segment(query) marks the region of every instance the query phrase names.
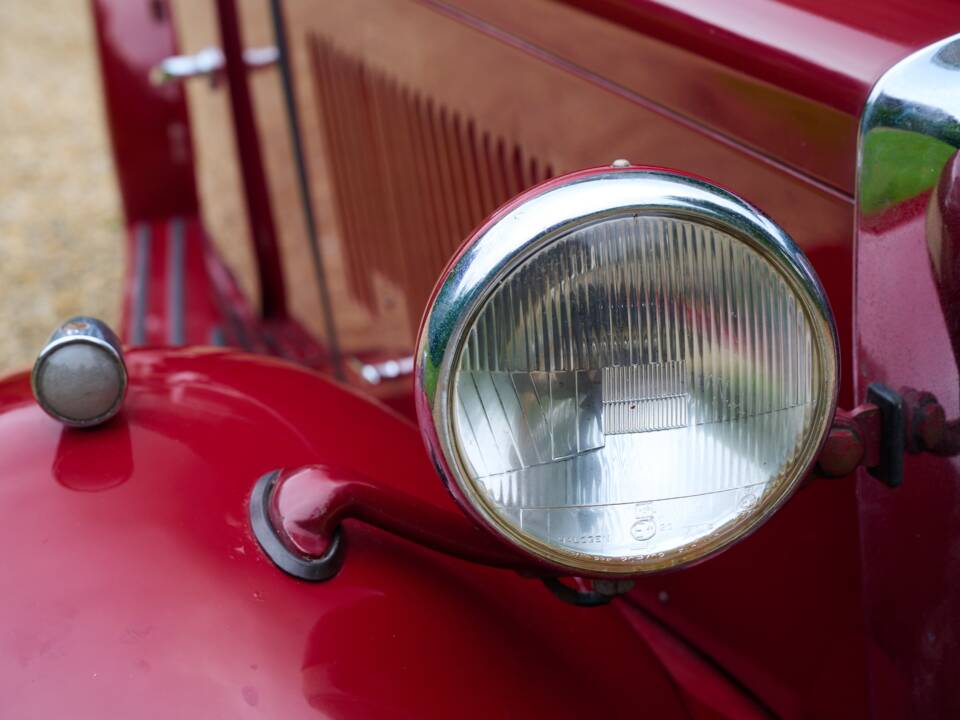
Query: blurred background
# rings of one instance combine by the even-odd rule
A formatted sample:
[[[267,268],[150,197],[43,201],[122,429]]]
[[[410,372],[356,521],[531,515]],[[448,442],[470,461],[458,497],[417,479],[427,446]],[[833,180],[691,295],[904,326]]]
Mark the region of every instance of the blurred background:
[[[89,1],[38,0],[28,3],[0,2],[0,309],[8,330],[0,335],[0,374],[30,366],[53,328],[74,314],[99,316],[118,330],[125,254],[125,228],[105,121],[93,22]],[[224,84],[198,80],[186,84],[204,226],[249,298],[256,304],[258,292],[242,197],[239,166],[230,125],[229,97]],[[250,75],[261,137],[267,138],[264,155],[279,232],[291,306],[299,321],[318,338],[323,338],[316,286],[297,195],[278,73],[269,71]],[[303,122],[322,234],[334,232],[334,211],[325,172],[323,143],[304,44],[295,50],[305,107]],[[170,0],[181,52],[192,53],[219,43],[213,3]],[[324,249],[333,292],[343,311],[338,321],[344,346],[368,327],[368,313],[347,297],[338,245],[326,242]],[[266,1],[242,3],[244,44],[251,47],[271,45],[273,40]],[[287,4],[292,23],[311,9],[312,0]],[[377,337],[389,337],[402,326],[384,321]]]
[[[80,313],[98,316],[113,324],[118,320],[123,257],[121,212],[101,106],[99,71],[93,45],[93,30],[87,2],[54,0],[0,3],[0,242],[0,312],[7,330],[0,334],[0,374],[31,364],[50,332],[65,318]]]

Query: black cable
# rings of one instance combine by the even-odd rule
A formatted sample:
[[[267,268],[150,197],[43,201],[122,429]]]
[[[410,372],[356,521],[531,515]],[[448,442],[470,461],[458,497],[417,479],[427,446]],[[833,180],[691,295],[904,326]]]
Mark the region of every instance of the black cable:
[[[298,184],[314,269],[318,285],[326,334],[326,344],[334,375],[340,380],[344,380],[342,357],[340,352],[330,296],[320,247],[316,221],[313,209],[310,184],[303,144],[293,80],[282,5],[282,0],[270,0],[275,42],[277,51],[292,147],[298,178]]]

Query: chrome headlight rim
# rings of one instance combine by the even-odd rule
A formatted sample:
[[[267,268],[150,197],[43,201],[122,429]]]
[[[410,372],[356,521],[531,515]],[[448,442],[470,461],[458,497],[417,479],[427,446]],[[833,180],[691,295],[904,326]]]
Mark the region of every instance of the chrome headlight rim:
[[[418,419],[427,447],[445,484],[468,515],[544,565],[584,576],[634,576],[693,564],[720,552],[758,528],[788,500],[816,459],[831,426],[837,403],[839,368],[839,345],[834,318],[825,292],[805,255],[788,235],[758,209],[725,190],[699,178],[666,169],[636,166],[615,169],[606,165],[555,178],[519,196],[498,211],[467,240],[444,271],[427,306],[418,338],[415,377]],[[751,248],[787,282],[812,326],[821,373],[828,384],[817,397],[813,424],[798,449],[791,476],[783,476],[761,511],[742,524],[733,524],[703,544],[697,542],[671,552],[656,563],[647,558],[633,562],[558,549],[517,529],[495,511],[471,478],[454,435],[454,380],[468,331],[501,282],[533,255],[573,232],[593,224],[631,216],[654,216],[692,222],[724,232]]]

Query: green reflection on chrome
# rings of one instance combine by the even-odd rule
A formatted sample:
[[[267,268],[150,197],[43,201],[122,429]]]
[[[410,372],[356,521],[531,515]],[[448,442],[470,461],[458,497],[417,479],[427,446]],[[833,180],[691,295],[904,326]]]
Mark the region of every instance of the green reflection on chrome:
[[[869,132],[864,139],[861,172],[860,203],[863,214],[875,214],[901,202],[918,196],[934,187],[945,164],[956,150],[952,145],[927,135],[911,131],[885,128],[877,128]]]

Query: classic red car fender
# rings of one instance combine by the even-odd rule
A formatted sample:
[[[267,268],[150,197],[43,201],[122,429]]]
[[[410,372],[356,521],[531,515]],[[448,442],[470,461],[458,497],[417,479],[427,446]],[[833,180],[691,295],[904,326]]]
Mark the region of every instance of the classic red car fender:
[[[328,583],[308,584],[286,576],[264,556],[251,532],[247,502],[255,479],[274,467],[315,462],[403,484],[412,495],[445,497],[412,423],[313,373],[282,362],[233,352],[140,350],[128,353],[130,386],[123,414],[96,430],[68,429],[44,414],[33,399],[26,373],[0,381],[0,482],[3,610],[0,614],[0,673],[6,680],[0,708],[2,717],[242,717],[264,714],[274,717],[339,716],[490,716],[495,714],[581,716],[597,711],[640,711],[657,718],[687,717],[681,693],[658,660],[614,606],[584,609],[561,603],[537,581],[452,559],[357,523],[346,527],[348,548],[342,571]]]
[[[956,660],[953,499],[959,462],[954,458],[908,456],[905,487],[892,491],[869,477],[811,484],[751,542],[686,572],[645,578],[627,599],[660,625],[612,607],[583,610],[561,604],[536,581],[454,560],[362,525],[347,524],[348,550],[341,574],[323,585],[302,584],[282,574],[258,549],[247,520],[248,493],[267,470],[321,462],[449,505],[412,425],[308,372],[251,356],[195,351],[130,353],[131,392],[124,415],[94,432],[67,431],[38,411],[23,375],[0,382],[1,539],[5,541],[4,612],[0,614],[0,668],[9,682],[0,698],[0,716],[209,715],[324,713],[334,715],[585,714],[629,709],[669,718],[720,706],[690,695],[690,688],[720,687],[727,716],[750,717],[750,690],[778,716],[944,715],[957,702],[950,679]],[[843,405],[853,408],[871,380],[934,391],[955,418],[957,386],[924,248],[854,237],[856,126],[872,82],[900,58],[950,32],[948,0],[882,13],[866,3],[754,2],[717,11],[716,4],[571,0],[566,3],[638,31],[629,46],[580,37],[568,47],[558,40],[574,36],[574,9],[555,3],[549,23],[532,4],[422,0],[409,6],[473,29],[477,46],[492,39],[535,60],[542,81],[575,70],[583,98],[598,100],[593,84],[622,99],[619,112],[656,130],[623,137],[627,152],[588,158],[592,162],[622,157],[696,170],[762,205],[798,239],[825,281],[845,345]],[[135,344],[241,342],[264,328],[221,266],[204,256],[183,89],[152,86],[150,69],[177,49],[167,3],[93,0],[108,112],[129,232],[130,267],[122,335]],[[707,656],[750,689],[738,695],[704,668]],[[280,352],[298,328],[274,313],[270,335]],[[657,641],[658,632],[685,635],[699,650],[674,642],[672,666]],[[257,146],[252,117],[235,134],[249,163]],[[920,241],[924,204],[917,204],[905,239]],[[240,54],[238,27],[222,43],[227,56]],[[231,318],[216,301],[225,296],[244,313]],[[264,274],[277,271],[276,252],[260,258]],[[287,357],[316,358],[312,345]],[[331,19],[347,6],[326,4]],[[628,46],[634,62],[619,61]]]

